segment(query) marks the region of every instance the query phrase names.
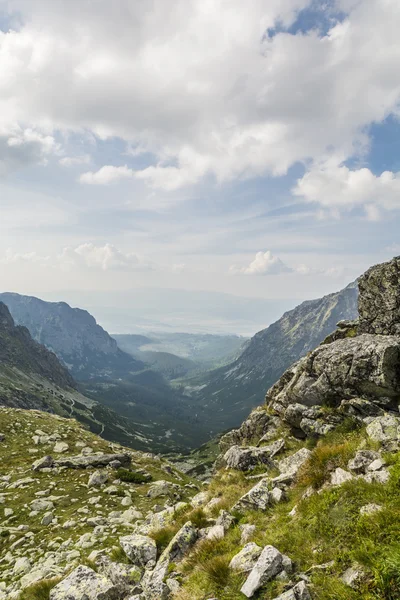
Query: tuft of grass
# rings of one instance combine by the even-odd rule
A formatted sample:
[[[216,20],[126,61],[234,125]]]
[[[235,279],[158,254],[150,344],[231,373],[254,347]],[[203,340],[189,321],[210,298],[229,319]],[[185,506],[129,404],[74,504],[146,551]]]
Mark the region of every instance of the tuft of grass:
[[[202,508],[198,508],[193,511],[190,514],[189,518],[193,525],[199,529],[205,528],[209,525],[209,521],[207,516],[203,509]]]
[[[42,580],[31,585],[23,590],[21,596],[18,598],[21,600],[49,600],[49,595],[51,590],[61,581],[62,577],[57,577],[55,578]]]
[[[224,556],[218,556],[218,555],[210,558],[201,564],[201,568],[205,573],[209,583],[223,589],[227,586],[231,573],[229,566],[230,561],[228,557]]]
[[[163,528],[150,532],[149,535],[156,543],[158,554],[161,554],[168,545],[175,535],[178,528],[172,525],[171,526],[167,526]]]
[[[311,486],[315,489],[320,488],[330,476],[330,473],[339,467],[346,469],[348,462],[354,455],[358,445],[358,439],[354,439],[350,438],[340,443],[326,443],[326,440],[317,444],[312,453],[310,458],[302,469],[299,478],[299,482],[305,486]]]
[[[121,563],[130,564],[130,562],[127,556],[121,547],[113,547],[110,553],[110,558],[112,561]]]

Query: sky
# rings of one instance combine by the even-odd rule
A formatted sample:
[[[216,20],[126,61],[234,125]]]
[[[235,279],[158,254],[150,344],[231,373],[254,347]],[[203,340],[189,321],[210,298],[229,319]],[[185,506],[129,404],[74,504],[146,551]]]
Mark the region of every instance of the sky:
[[[341,289],[371,265],[400,253],[400,41],[400,3],[396,0],[98,0],[0,0],[0,278],[2,290],[77,301],[90,291],[101,306],[110,290],[133,292],[138,289],[197,291],[293,303]]]

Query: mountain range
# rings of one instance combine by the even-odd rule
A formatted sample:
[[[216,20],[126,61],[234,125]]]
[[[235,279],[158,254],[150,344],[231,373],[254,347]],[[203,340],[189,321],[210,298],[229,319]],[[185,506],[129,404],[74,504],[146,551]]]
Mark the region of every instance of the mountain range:
[[[71,307],[63,302],[46,302],[33,297],[9,293],[0,294],[0,300],[6,304],[17,324],[25,326],[35,341],[55,353],[64,366],[63,373],[78,382],[70,381],[69,386],[75,389],[100,409],[111,411],[124,420],[124,425],[110,435],[107,422],[103,433],[132,446],[166,452],[195,448],[215,435],[238,425],[249,411],[258,404],[268,388],[291,364],[318,344],[332,331],[339,320],[354,318],[357,314],[357,285],[351,284],[343,290],[316,300],[307,301],[287,312],[277,321],[248,340],[235,336],[217,336],[174,334],[129,335],[117,336],[118,342],[105,331],[87,311]],[[222,364],[219,368],[204,371],[204,365],[213,365]],[[163,350],[179,351],[181,356]],[[206,356],[213,357],[207,364]],[[198,370],[203,361],[203,370]]]

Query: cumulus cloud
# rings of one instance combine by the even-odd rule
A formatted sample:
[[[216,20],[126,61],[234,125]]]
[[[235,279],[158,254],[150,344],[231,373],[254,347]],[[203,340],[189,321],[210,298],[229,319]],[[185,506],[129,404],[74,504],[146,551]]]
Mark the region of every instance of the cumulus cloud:
[[[340,216],[342,212],[351,210],[355,208],[362,208],[369,220],[379,220],[380,210],[400,210],[400,173],[384,172],[380,175],[375,175],[367,168],[352,170],[346,167],[328,163],[315,166],[300,179],[293,190],[294,195],[301,197],[305,201],[317,204],[334,216]]]
[[[113,244],[108,243],[103,246],[97,246],[92,243],[84,243],[74,248],[70,247],[65,248],[59,256],[58,260],[61,265],[66,268],[73,268],[81,266],[91,269],[95,269],[104,271],[115,270],[150,270],[154,268],[154,264],[150,261],[134,253],[125,253],[116,248]]]
[[[79,178],[79,182],[92,185],[106,185],[125,179],[131,179],[134,175],[134,171],[126,166],[120,166],[118,167],[109,165],[105,165],[97,171],[91,171],[83,173]]]
[[[257,252],[253,261],[251,261],[249,265],[245,267],[240,267],[233,265],[230,268],[230,272],[233,274],[258,275],[274,275],[284,273],[293,272],[290,268],[281,261],[281,259],[275,256],[269,250],[265,252]]]
[[[367,125],[399,112],[400,89],[398,32],[400,27],[400,6],[397,0],[336,0],[333,5],[347,14],[344,20],[334,22],[328,32],[289,33],[286,28],[294,22],[299,10],[314,4],[311,0],[233,0],[227,2],[220,0],[154,0],[144,8],[141,2],[118,0],[118,12],[108,0],[71,2],[67,0],[9,0],[7,6],[23,15],[23,24],[19,30],[0,34],[0,123],[34,123],[40,128],[93,132],[101,138],[117,136],[155,156],[154,164],[142,167],[134,174],[154,187],[171,190],[198,182],[203,177],[211,174],[219,181],[269,174],[282,175],[295,162],[318,162],[333,152],[344,159],[362,151],[368,140],[364,132]],[[84,175],[81,180],[86,183],[104,183],[134,176],[128,167],[108,167]],[[273,35],[265,34],[278,23],[280,27]]]

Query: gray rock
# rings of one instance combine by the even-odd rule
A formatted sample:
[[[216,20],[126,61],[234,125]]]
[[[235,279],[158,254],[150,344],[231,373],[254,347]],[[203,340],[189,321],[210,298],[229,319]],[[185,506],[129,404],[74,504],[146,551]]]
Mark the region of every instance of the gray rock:
[[[382,506],[377,504],[371,503],[366,505],[365,505],[360,508],[360,514],[363,515],[369,515],[373,514],[382,510]]]
[[[267,393],[267,403],[283,417],[289,404],[298,403],[309,407],[321,404],[335,405],[339,406],[343,399],[362,396],[378,404],[381,397],[396,398],[400,392],[400,374],[396,366],[400,361],[400,337],[364,334],[351,338],[341,339],[326,345],[321,345],[289,369]]]
[[[108,466],[112,461],[118,460],[124,468],[131,465],[131,457],[128,453],[116,454],[107,454],[97,453],[85,456],[81,455],[59,458],[54,462],[54,466],[59,467],[64,466],[70,468],[85,468],[90,467],[99,468]]]
[[[340,468],[337,468],[331,475],[331,484],[336,486],[337,485],[341,485],[344,483],[353,479],[353,476],[348,472]]]
[[[311,596],[308,590],[306,583],[303,581],[301,581],[292,588],[275,598],[275,600],[311,600]]]
[[[21,557],[16,559],[13,569],[13,573],[16,575],[23,575],[27,573],[31,570],[32,566],[32,565],[30,561],[27,557]]]
[[[35,461],[32,466],[32,470],[36,471],[40,470],[44,468],[50,468],[54,466],[54,461],[53,457],[48,455],[41,458]]]
[[[256,438],[262,438],[272,427],[275,431],[276,429],[275,423],[276,419],[267,413],[262,407],[255,409],[243,423],[239,429],[233,430],[221,437],[219,444],[221,452],[226,452],[232,445],[242,445],[250,443]]]
[[[137,534],[125,536],[120,538],[119,542],[123,550],[131,562],[135,565],[140,567],[144,567],[151,561],[155,561],[157,557],[157,549],[155,541],[149,537]]]
[[[259,588],[272,579],[282,570],[282,554],[274,547],[269,545],[263,549],[255,565],[249,575],[246,581],[240,591],[248,598],[252,597]]]
[[[233,507],[231,511],[245,512],[248,510],[264,510],[271,505],[272,499],[271,494],[268,488],[268,479],[265,478],[260,480],[257,484],[239,499]]]
[[[48,512],[46,512],[42,518],[41,523],[41,525],[46,526],[50,525],[52,523],[54,516],[52,512],[50,511]]]
[[[145,593],[146,600],[163,600],[168,597],[170,592],[168,586],[163,582],[168,572],[169,565],[173,562],[179,562],[185,555],[195,542],[197,538],[197,529],[188,521],[174,537],[169,544],[160,557],[154,570],[146,572],[141,583]]]
[[[117,587],[108,579],[85,566],[79,566],[63,580],[59,583],[50,591],[49,600],[117,600],[120,596]]]
[[[367,426],[366,431],[368,435],[372,440],[384,443],[394,441],[400,441],[400,418],[392,415],[386,414],[386,415],[377,417]]]
[[[386,335],[395,334],[400,334],[400,258],[396,257],[390,261],[372,267],[363,274],[358,280],[359,290],[359,299],[358,303],[359,315],[359,332],[363,333],[382,334]]]
[[[154,499],[163,496],[167,496],[180,497],[182,490],[181,486],[164,480],[160,480],[153,483],[149,489],[147,493],[147,497]]]
[[[353,589],[357,588],[358,584],[363,578],[365,574],[362,568],[357,566],[354,566],[349,568],[342,574],[341,578],[344,583]]]
[[[88,483],[88,487],[100,487],[105,484],[108,480],[108,475],[106,472],[96,471],[90,475],[89,478]]]
[[[60,441],[56,443],[53,449],[53,452],[58,453],[62,453],[66,452],[69,448],[69,445],[65,442]]]
[[[357,473],[365,473],[371,463],[377,459],[380,459],[380,454],[377,452],[369,450],[360,450],[356,453],[355,457],[348,462],[348,469]]]
[[[246,471],[251,469],[258,465],[263,464],[270,468],[271,468],[275,465],[271,459],[271,449],[268,447],[242,447],[234,445],[226,452],[223,458],[223,464],[225,464],[226,468],[230,468],[242,471]]]
[[[253,536],[256,530],[256,526],[255,525],[247,524],[243,524],[239,526],[239,527],[241,531],[241,538],[240,543],[243,544],[247,544]]]
[[[281,474],[290,474],[294,475],[298,472],[301,467],[311,456],[311,451],[306,448],[302,448],[294,454],[287,457],[278,462],[278,468]]]
[[[240,552],[233,557],[229,565],[230,569],[245,573],[251,571],[255,565],[263,549],[253,542],[246,545]]]

